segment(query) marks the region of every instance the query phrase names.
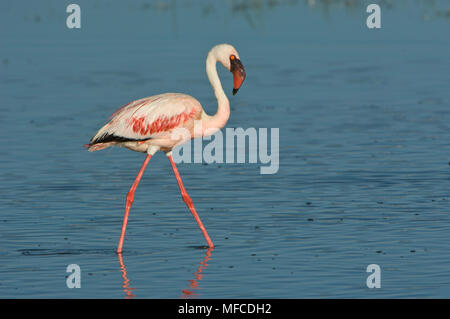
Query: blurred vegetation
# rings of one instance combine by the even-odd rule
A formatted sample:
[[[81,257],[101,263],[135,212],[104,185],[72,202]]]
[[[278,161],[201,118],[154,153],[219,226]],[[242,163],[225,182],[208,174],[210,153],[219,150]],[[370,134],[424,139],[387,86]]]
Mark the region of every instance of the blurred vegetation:
[[[407,10],[413,6],[417,6],[421,13],[422,19],[427,20],[435,18],[445,19],[450,21],[450,0],[345,0],[224,0],[220,1],[216,0],[159,0],[151,1],[147,0],[136,6],[136,9],[160,11],[159,12],[173,11],[185,8],[197,8],[201,13],[203,17],[212,15],[219,11],[227,10],[229,14],[244,17],[251,26],[256,28],[264,24],[264,14],[281,7],[304,7],[316,11],[321,11],[325,17],[330,17],[337,10],[344,10],[352,14],[362,14],[369,3],[376,3],[380,5],[383,10]]]
[[[239,17],[243,17],[250,26],[257,29],[264,26],[265,19],[271,12],[281,8],[303,9],[321,13],[326,19],[332,17],[335,12],[342,11],[356,15],[365,14],[365,9],[369,3],[377,3],[385,10],[404,10],[406,14],[410,14],[412,8],[416,7],[415,12],[419,12],[419,18],[426,20],[439,19],[450,22],[450,0],[129,0],[120,2],[111,0],[92,0],[88,3],[95,7],[114,7],[127,8],[132,11],[151,12],[170,15],[173,25],[177,24],[177,12],[184,10],[197,10],[202,17],[216,17],[220,15]],[[41,23],[43,19],[54,18],[58,16],[60,0],[48,0],[48,6],[40,2],[30,2],[21,10],[24,14],[24,20],[36,23]],[[7,12],[17,5],[13,0],[1,0],[0,5],[0,12]],[[43,11],[47,11],[46,15]]]

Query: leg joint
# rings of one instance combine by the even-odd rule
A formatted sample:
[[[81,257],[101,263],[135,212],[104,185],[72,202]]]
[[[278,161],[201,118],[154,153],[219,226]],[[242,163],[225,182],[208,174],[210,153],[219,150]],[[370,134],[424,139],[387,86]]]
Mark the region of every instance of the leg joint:
[[[192,206],[193,204],[193,202],[191,198],[188,194],[187,192],[182,192],[182,194],[181,194],[184,201],[188,206]]]
[[[129,191],[126,197],[126,202],[127,204],[131,204],[133,202],[134,198],[134,193],[135,192]]]

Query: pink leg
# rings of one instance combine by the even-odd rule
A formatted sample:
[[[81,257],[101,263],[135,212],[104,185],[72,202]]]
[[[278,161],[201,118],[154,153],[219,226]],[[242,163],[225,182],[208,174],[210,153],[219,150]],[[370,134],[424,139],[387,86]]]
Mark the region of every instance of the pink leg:
[[[213,248],[214,246],[203,224],[194,207],[193,202],[189,195],[188,194],[185,189],[178,171],[176,166],[171,155],[168,156],[177,180],[181,193],[183,199],[186,204],[187,205],[198,224],[210,248]]]
[[[125,235],[128,218],[131,207],[134,200],[134,195],[141,178],[150,160],[151,156],[151,155],[148,154],[143,164],[136,177],[136,178],[127,195],[126,202],[125,212],[123,222],[120,239],[118,244],[117,253],[121,254]]]

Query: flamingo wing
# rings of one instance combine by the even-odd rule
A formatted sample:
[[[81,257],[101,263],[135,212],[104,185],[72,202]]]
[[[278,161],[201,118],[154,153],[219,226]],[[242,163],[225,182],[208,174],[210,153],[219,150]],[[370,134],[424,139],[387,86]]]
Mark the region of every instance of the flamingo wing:
[[[101,128],[91,140],[89,145],[93,145],[99,143],[137,141],[147,140],[182,125],[187,121],[191,119],[199,118],[202,110],[199,102],[189,95],[174,93],[168,93],[149,97],[134,101],[124,106],[111,115],[109,122]]]

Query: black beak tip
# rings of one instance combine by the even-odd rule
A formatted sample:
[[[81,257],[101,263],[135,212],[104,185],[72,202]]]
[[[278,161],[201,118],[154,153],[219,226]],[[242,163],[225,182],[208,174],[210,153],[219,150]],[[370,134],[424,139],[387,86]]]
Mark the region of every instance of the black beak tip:
[[[237,93],[239,89],[233,88],[233,93],[232,91],[233,96],[237,94],[235,93]]]

